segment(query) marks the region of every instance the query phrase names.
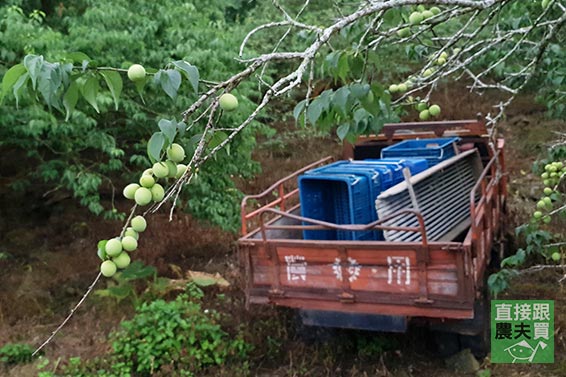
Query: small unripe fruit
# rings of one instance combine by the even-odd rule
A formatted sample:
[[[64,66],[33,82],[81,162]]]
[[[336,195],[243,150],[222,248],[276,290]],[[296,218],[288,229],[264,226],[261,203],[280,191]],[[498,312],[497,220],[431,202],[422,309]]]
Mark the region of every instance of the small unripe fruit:
[[[552,260],[556,262],[560,261],[561,257],[561,254],[558,252],[554,252],[551,256]]]
[[[541,5],[543,9],[546,9],[548,7],[552,0],[542,0]]]
[[[436,15],[440,13],[441,13],[441,9],[437,7],[431,7],[430,10],[434,15]]]
[[[389,92],[391,93],[395,93],[399,90],[398,85],[394,84],[393,84],[389,86]]]
[[[181,177],[185,172],[187,168],[187,166],[183,164],[178,164],[177,167],[177,173],[175,177],[177,179]]]
[[[238,106],[238,100],[235,96],[230,93],[225,93],[220,96],[219,101],[220,108],[224,110],[225,111],[231,111],[235,110]]]
[[[138,215],[131,220],[131,226],[136,232],[140,233],[146,230],[147,224],[146,220],[140,215]]]
[[[135,191],[140,187],[139,185],[135,183],[130,183],[132,184],[129,184],[124,188],[123,193],[124,197],[128,199],[134,199]]]
[[[169,169],[166,163],[164,162],[158,162],[154,164],[152,168],[153,172],[154,175],[159,178],[166,178],[169,173]]]
[[[408,89],[406,84],[404,83],[402,83],[398,85],[398,91],[401,93],[405,93]]]
[[[117,270],[117,266],[116,265],[113,261],[107,260],[103,262],[102,261],[100,268],[100,270],[103,276],[107,277],[111,277],[115,274]]]
[[[418,5],[417,8],[418,11],[421,12],[425,11],[426,9],[424,5]]]
[[[97,245],[97,254],[101,260],[105,260],[107,257],[105,249],[107,242],[107,240],[100,240]]]
[[[155,183],[155,179],[150,175],[142,175],[139,181],[141,185],[142,186],[146,188],[151,188]]]
[[[136,82],[144,79],[146,74],[145,68],[142,65],[138,64],[132,64],[134,65],[130,66],[127,72],[127,75],[130,80]]]
[[[397,35],[402,38],[405,38],[410,36],[411,34],[410,28],[409,27],[405,27],[405,28],[400,29],[397,31]]]
[[[435,105],[430,106],[429,110],[430,114],[431,115],[435,117],[439,115],[441,111],[441,109],[439,105],[433,104]]]
[[[158,202],[164,199],[165,193],[164,188],[159,184],[155,184],[150,190],[152,194],[152,199],[154,202]]]
[[[541,219],[543,215],[542,212],[538,211],[535,211],[533,215],[534,218],[537,219]]]
[[[428,120],[430,117],[430,115],[429,110],[424,110],[419,113],[419,119],[420,119],[424,121]]]
[[[441,57],[440,56],[437,60],[437,64],[440,65],[444,65],[446,63],[446,59]]]
[[[125,236],[122,240],[122,246],[124,250],[128,251],[132,251],[136,250],[138,245],[137,241],[134,237],[130,236]]]
[[[102,240],[98,242],[97,247],[97,254],[101,260],[105,261],[107,257],[106,253],[105,248],[107,241],[108,240]]]
[[[185,152],[182,146],[176,143],[173,143],[167,150],[167,157],[174,162],[178,163],[183,161],[185,157]]]
[[[153,169],[151,168],[149,168],[145,170],[144,171],[142,174],[143,175],[153,175]]]
[[[423,76],[425,77],[425,78],[430,76],[434,74],[435,71],[431,68],[424,70]]]
[[[548,216],[544,216],[543,219],[542,219],[545,224],[547,224],[551,222],[551,217],[547,215]]]
[[[440,54],[439,58],[447,59],[448,57],[448,53],[445,51],[444,51]]]
[[[366,104],[367,103],[371,103],[369,104],[373,103],[374,99],[374,95],[372,91],[370,90],[367,95],[365,99]]]
[[[176,176],[177,170],[177,164],[170,160],[167,160],[166,163],[168,170],[168,175],[166,175],[170,178],[174,178]]]
[[[556,162],[556,165],[557,169],[562,169],[564,166],[562,162]]]
[[[545,187],[543,191],[545,195],[551,195],[553,191],[552,188],[548,187]]]
[[[426,10],[422,12],[423,19],[427,19],[434,16],[434,13],[433,12],[429,10]]]
[[[411,25],[416,25],[420,24],[423,20],[424,18],[421,12],[413,12],[409,17],[409,21]]]
[[[130,264],[131,260],[130,256],[125,252],[122,252],[121,254],[116,257],[112,259],[117,268],[123,269],[127,267]]]
[[[422,101],[423,102],[419,102],[416,106],[416,108],[419,112],[427,109],[427,107],[428,107],[426,102]]]
[[[111,257],[113,257],[119,255],[122,251],[122,244],[119,239],[113,238],[115,239],[108,240],[105,247],[106,254]]]
[[[539,209],[543,209],[547,206],[546,205],[545,201],[541,200],[537,202],[537,208]]]
[[[137,205],[144,206],[150,203],[152,199],[152,195],[150,190],[148,188],[142,187],[136,191],[135,196],[135,201]]]
[[[552,185],[550,180],[549,179],[545,179],[544,181],[543,179],[543,184],[546,186],[550,186]]]
[[[541,178],[544,179],[548,179],[549,177],[549,176],[548,172],[545,172],[541,174]]]
[[[128,236],[135,238],[137,240],[139,240],[139,236],[138,232],[135,231],[132,227],[128,227],[125,232],[124,235],[125,237]]]

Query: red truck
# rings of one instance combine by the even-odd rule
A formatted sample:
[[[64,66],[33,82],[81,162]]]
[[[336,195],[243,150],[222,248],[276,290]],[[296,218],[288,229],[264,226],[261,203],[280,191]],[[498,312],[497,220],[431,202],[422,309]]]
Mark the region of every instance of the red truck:
[[[360,138],[354,145],[344,144],[343,159],[358,159],[379,158],[382,149],[404,140],[456,136],[460,138],[458,148],[462,151],[475,149],[481,160],[480,170],[469,194],[469,216],[452,239],[428,241],[422,213],[414,209],[405,209],[369,224],[339,225],[307,218],[301,216],[297,177],[310,169],[332,162],[331,158],[322,159],[278,181],[259,195],[246,196],[241,203],[242,235],[238,242],[240,261],[246,276],[245,292],[248,304],[266,304],[297,308],[305,325],[364,329],[393,332],[405,332],[409,323],[418,323],[438,330],[470,336],[486,335],[486,270],[493,254],[501,245],[505,219],[506,183],[503,139],[490,136],[482,119],[474,120],[386,124],[380,135]],[[386,225],[388,220],[409,213],[418,218],[418,226],[404,227],[404,231],[421,233],[419,241],[403,242],[368,240],[314,240],[302,238],[305,229],[366,230],[389,230],[398,228]]]

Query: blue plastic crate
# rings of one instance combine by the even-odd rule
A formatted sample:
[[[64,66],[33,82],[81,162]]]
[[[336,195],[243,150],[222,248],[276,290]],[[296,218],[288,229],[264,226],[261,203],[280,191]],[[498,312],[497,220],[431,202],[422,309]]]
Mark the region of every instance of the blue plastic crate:
[[[371,184],[366,176],[362,174],[314,173],[299,176],[299,191],[301,203],[301,214],[305,217],[338,224],[366,224],[372,222],[377,216],[372,208],[373,200],[371,200]],[[306,230],[302,233],[305,239],[342,240],[371,240],[382,239],[382,232],[374,231],[339,231],[328,229],[330,230]]]
[[[369,174],[373,177],[379,174],[379,178],[374,178],[371,180],[375,183],[379,179],[379,188],[374,191],[376,197],[382,191],[392,186],[393,180],[393,173],[388,166],[381,164],[377,164],[367,163],[369,164],[358,163],[361,161],[355,161],[343,160],[308,171],[304,174],[323,174],[329,171],[336,173],[336,172],[345,173],[358,173]]]
[[[305,174],[352,174],[363,175],[368,179],[370,191],[370,195],[373,201],[380,194],[383,188],[382,178],[388,179],[387,175],[391,175],[389,171],[384,169],[381,167],[377,169],[370,166],[358,166],[350,163],[350,161],[341,161],[306,172]],[[376,218],[372,220],[376,220]]]
[[[397,163],[402,165],[404,167],[408,167],[411,173],[411,175],[415,175],[429,168],[426,158],[384,158],[376,161]]]
[[[385,190],[403,181],[404,181],[403,169],[408,166],[411,175],[417,174],[429,168],[428,161],[424,158],[387,158],[383,159],[370,159],[353,162],[360,165],[369,164],[387,167],[391,173],[391,181],[382,189]]]
[[[450,138],[440,138],[428,139],[406,140],[391,146],[382,149],[381,154],[381,158],[389,158],[393,157],[397,158],[416,157],[424,158],[427,160],[429,167],[433,166],[455,155],[455,144],[461,139],[458,137],[454,137]]]

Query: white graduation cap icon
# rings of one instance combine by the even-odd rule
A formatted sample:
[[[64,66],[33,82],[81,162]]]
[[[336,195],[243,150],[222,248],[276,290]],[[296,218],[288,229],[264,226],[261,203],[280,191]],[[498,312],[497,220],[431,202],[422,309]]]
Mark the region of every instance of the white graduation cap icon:
[[[529,362],[532,362],[539,348],[545,349],[547,346],[547,344],[540,340],[534,349],[526,340],[522,340],[522,341],[510,346],[504,350],[510,354],[513,358],[512,364],[519,360],[525,360]]]

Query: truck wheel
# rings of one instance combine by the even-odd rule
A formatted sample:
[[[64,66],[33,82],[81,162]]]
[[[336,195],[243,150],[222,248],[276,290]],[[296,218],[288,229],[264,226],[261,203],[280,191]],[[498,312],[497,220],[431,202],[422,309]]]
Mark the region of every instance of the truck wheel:
[[[460,343],[459,334],[451,332],[441,331],[434,331],[432,332],[435,348],[436,354],[441,358],[446,358],[452,356],[460,351]]]

